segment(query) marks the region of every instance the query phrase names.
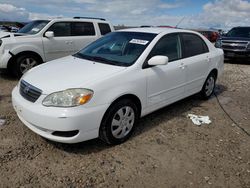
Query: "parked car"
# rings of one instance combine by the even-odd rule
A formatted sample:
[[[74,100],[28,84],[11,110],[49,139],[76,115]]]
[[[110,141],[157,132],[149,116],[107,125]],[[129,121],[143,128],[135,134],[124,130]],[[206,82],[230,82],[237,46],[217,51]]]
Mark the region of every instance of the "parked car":
[[[217,77],[222,73],[224,60],[223,51],[214,47],[205,37],[196,32],[176,29],[160,28],[135,28],[113,32],[99,39],[72,56],[68,56],[36,67],[26,73],[12,92],[12,100],[15,111],[22,122],[34,132],[50,140],[66,143],[75,143],[99,137],[110,144],[119,144],[128,139],[137,124],[139,118],[174,102],[199,92],[207,100],[213,93]]]
[[[225,57],[230,59],[235,58],[250,58],[250,27],[234,27],[236,28],[232,28],[229,32],[218,39],[215,45],[218,48],[222,48],[224,51]]]
[[[214,31],[206,30],[198,30],[198,32],[205,36],[209,41],[213,43],[216,42],[219,37],[220,36],[218,32]]]
[[[7,68],[19,77],[21,76],[30,69],[39,64],[75,53],[92,42],[104,35],[114,30],[111,24],[103,19],[85,18],[76,17],[73,19],[64,19],[42,20],[33,21],[26,25],[15,34],[9,33],[4,33],[0,34],[0,68]]]
[[[0,32],[9,32],[9,31],[8,27],[1,25],[0,26]]]

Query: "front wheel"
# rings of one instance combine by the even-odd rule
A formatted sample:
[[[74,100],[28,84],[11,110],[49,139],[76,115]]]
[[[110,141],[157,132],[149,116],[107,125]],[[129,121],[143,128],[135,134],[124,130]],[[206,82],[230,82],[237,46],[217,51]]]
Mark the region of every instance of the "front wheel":
[[[26,55],[22,55],[16,58],[15,66],[13,68],[13,73],[18,77],[20,77],[27,72],[27,71],[41,63],[39,59],[35,56],[31,54],[24,54]]]
[[[131,135],[134,129],[134,127],[138,120],[138,109],[136,105],[130,100],[126,99],[123,99],[111,106],[105,114],[100,129],[100,138],[104,141],[109,144],[119,144],[127,140]]]
[[[204,99],[209,99],[214,92],[215,85],[216,81],[216,77],[214,73],[210,73],[205,82],[201,91],[201,94]]]

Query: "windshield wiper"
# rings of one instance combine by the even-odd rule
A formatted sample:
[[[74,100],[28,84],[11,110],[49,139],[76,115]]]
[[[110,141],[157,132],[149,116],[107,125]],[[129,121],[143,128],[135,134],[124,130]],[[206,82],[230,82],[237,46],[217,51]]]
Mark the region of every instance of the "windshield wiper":
[[[89,60],[102,63],[113,65],[120,66],[127,66],[127,64],[125,63],[120,62],[112,60],[107,59],[99,56],[90,56],[79,53],[77,53],[72,56],[76,57]]]

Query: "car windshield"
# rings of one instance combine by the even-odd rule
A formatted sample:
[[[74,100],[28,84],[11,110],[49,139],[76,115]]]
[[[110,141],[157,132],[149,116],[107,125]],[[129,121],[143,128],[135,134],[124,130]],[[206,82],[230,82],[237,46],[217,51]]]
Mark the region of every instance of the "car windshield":
[[[241,37],[250,38],[250,27],[243,27],[241,28],[234,28],[229,31],[226,35],[226,36],[231,37]]]
[[[33,21],[26,25],[18,31],[18,33],[29,34],[36,34],[42,30],[49,22],[48,20],[36,20],[38,21]]]
[[[94,42],[73,56],[85,59],[91,60],[97,62],[115,65],[120,66],[128,66],[132,65],[136,61],[156,35],[151,33],[133,32],[114,32],[110,33]]]

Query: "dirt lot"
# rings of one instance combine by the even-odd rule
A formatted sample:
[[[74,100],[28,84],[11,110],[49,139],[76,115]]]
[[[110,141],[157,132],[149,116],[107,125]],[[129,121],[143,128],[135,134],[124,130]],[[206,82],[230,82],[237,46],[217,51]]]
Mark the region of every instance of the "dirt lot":
[[[49,142],[30,131],[19,121],[11,105],[11,91],[18,81],[3,73],[0,74],[0,119],[6,119],[6,123],[0,127],[0,187],[111,187],[234,187],[250,187],[250,95],[250,64],[232,64],[226,63],[224,75],[219,80],[216,90],[217,99],[214,95],[209,101],[203,101],[197,96],[193,96],[158,111],[142,119],[131,139],[124,144],[112,147],[105,145],[99,139],[73,145],[68,145]],[[212,120],[212,125],[195,126],[186,116],[190,113],[205,115],[209,115]]]

